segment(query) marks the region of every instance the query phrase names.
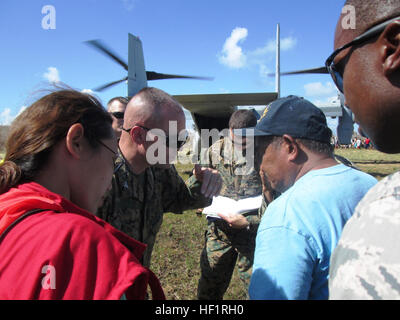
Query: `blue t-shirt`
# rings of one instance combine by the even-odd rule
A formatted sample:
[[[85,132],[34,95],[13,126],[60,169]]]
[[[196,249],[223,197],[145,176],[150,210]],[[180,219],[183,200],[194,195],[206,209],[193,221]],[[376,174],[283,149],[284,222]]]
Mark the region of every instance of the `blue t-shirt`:
[[[345,223],[352,215],[356,206],[370,188],[376,184],[377,180],[371,176],[367,174],[341,164],[322,169],[310,171],[298,180],[295,184],[269,205],[261,221],[257,235],[253,270],[249,290],[250,299],[328,299],[328,281],[330,257],[337,243]]]

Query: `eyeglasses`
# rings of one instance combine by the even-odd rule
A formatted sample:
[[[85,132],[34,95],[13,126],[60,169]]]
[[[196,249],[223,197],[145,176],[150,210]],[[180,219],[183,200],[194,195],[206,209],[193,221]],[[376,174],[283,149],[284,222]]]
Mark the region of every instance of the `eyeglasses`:
[[[147,131],[148,131],[152,130],[148,128],[140,125],[135,125],[129,129],[122,128],[122,130],[128,133],[130,133],[131,130],[135,127],[139,127]]]
[[[187,132],[184,140],[178,140],[176,136],[172,138],[176,139],[176,146],[178,150],[182,148],[183,145],[187,142],[188,138]],[[165,137],[165,143],[168,148],[172,148],[173,147],[172,144],[173,139],[167,135]],[[128,133],[135,127],[139,127],[147,131],[150,131],[151,129],[140,125],[136,125],[129,129],[122,128],[122,130]]]
[[[124,112],[110,112],[115,118],[119,119],[123,119],[124,117]]]
[[[113,154],[115,158],[118,156],[118,153],[113,150],[100,140],[98,139],[95,140],[107,149]]]
[[[115,162],[118,157],[118,152],[113,151],[113,150],[100,140],[98,139],[95,140],[107,149],[113,154],[113,158],[112,160],[115,165]],[[116,167],[114,167],[114,171],[113,172],[114,174],[118,171],[121,166],[122,166],[123,162],[122,162]]]
[[[326,67],[338,89],[343,93],[343,79],[344,67],[340,69],[336,66],[339,64],[334,62],[335,57],[342,51],[352,46],[358,45],[362,43],[367,41],[383,32],[387,25],[399,19],[400,17],[397,17],[392,19],[385,21],[369,29],[365,32],[348,43],[337,49],[329,56],[325,63]]]

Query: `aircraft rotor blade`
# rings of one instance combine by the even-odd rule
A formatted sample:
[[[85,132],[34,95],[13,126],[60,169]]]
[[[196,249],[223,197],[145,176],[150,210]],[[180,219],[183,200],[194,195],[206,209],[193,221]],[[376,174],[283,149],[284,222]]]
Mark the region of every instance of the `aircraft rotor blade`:
[[[101,52],[112,59],[120,65],[126,70],[128,70],[128,66],[126,62],[125,62],[113,52],[108,48],[99,40],[88,40],[90,41],[85,41],[86,44],[91,46],[97,50]]]
[[[94,88],[93,90],[96,91],[102,91],[111,87],[127,80],[128,80],[128,77],[125,77],[125,78],[115,81],[108,83],[99,87]]]
[[[281,75],[287,75],[306,74],[327,74],[329,73],[326,67],[325,66],[323,67],[315,68],[296,71],[288,72],[281,73]],[[270,73],[269,76],[275,76],[275,73]]]
[[[153,80],[172,79],[186,79],[205,80],[213,80],[213,78],[207,77],[192,76],[178,75],[164,74],[151,71],[146,71],[147,81]]]

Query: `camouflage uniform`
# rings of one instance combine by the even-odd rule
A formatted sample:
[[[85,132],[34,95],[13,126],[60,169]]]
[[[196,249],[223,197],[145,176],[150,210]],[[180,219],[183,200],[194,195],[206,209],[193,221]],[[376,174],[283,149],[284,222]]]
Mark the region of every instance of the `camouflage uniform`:
[[[353,216],[345,226],[337,247],[332,256],[331,261],[329,287],[330,299],[400,299],[400,254],[398,246],[400,239],[400,190],[400,171],[381,181],[368,192],[358,205]]]
[[[205,234],[205,246],[202,252],[200,261],[201,271],[201,276],[198,287],[197,299],[222,299],[225,292],[228,288],[235,265],[237,260],[240,278],[243,282],[247,290],[251,275],[255,246],[255,240],[258,227],[260,220],[260,215],[257,211],[245,217],[250,223],[250,229],[234,229],[229,227],[228,223],[221,219],[212,219],[208,218],[208,228]],[[225,138],[218,141],[211,146],[206,153],[207,165],[218,170],[222,177],[223,181],[222,189],[220,195],[237,200],[262,194],[262,188],[259,174],[252,168],[248,171],[246,175],[239,175],[235,174],[235,169],[245,168],[245,158],[235,153],[232,142],[229,138]]]
[[[178,174],[174,166],[167,169],[153,167],[147,168],[142,174],[134,174],[120,152],[115,164],[115,170],[112,181],[112,188],[105,200],[102,207],[98,209],[97,216],[98,216],[120,230],[137,240],[146,244],[147,248],[144,254],[142,262],[144,266],[149,267],[152,252],[156,237],[162,223],[163,217],[163,213],[170,212],[181,214],[184,210],[200,208],[210,204],[211,200],[200,194],[201,184],[193,175],[189,178],[186,184]]]

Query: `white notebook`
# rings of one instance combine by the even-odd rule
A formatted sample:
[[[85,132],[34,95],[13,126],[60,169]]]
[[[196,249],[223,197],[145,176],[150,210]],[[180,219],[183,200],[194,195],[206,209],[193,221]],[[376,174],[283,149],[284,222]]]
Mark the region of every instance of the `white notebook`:
[[[211,205],[205,208],[202,213],[210,217],[219,218],[221,217],[217,214],[220,213],[231,215],[240,214],[257,210],[261,207],[262,201],[262,195],[260,195],[255,197],[251,197],[239,200],[236,200],[221,196],[214,197]]]

